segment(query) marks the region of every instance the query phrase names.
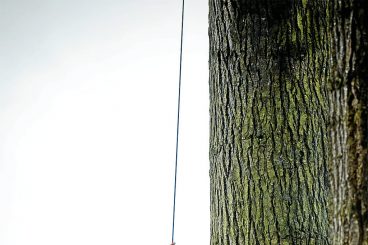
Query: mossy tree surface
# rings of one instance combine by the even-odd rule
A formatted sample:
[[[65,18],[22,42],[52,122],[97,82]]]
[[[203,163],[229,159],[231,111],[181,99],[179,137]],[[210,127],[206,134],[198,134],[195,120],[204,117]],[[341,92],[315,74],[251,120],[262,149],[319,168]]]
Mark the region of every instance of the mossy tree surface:
[[[331,30],[331,82],[329,86],[330,114],[330,131],[332,156],[330,164],[331,186],[331,238],[332,244],[340,245],[344,244],[355,245],[368,245],[368,0],[330,0]]]
[[[210,76],[210,169],[211,195],[211,245],[230,244],[234,245],[255,244],[328,244],[327,191],[328,182],[327,175],[328,138],[327,129],[328,111],[326,90],[328,50],[326,15],[327,1],[320,0],[209,0]]]

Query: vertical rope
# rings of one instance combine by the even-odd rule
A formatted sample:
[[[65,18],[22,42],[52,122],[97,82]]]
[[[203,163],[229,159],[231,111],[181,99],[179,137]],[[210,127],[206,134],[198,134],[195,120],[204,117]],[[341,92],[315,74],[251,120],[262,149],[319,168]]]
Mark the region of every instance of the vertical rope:
[[[182,0],[182,6],[181,27],[180,48],[179,70],[178,91],[177,113],[177,118],[176,139],[176,149],[175,164],[174,185],[173,209],[172,224],[172,236],[171,240],[173,245],[175,244],[174,241],[175,221],[176,198],[177,173],[178,157],[178,151],[179,133],[180,113],[181,86],[182,68],[182,59],[183,41],[183,37],[184,17],[184,1],[186,0]]]

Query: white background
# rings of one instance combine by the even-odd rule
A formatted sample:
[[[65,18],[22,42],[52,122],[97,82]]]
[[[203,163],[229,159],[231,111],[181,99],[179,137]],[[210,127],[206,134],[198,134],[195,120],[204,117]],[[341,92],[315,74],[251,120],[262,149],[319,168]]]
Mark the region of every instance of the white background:
[[[100,245],[170,244],[175,148],[175,136],[181,0],[0,0],[0,245]],[[209,244],[208,109],[208,72],[207,1],[186,0],[181,126],[179,152],[176,240],[178,245]]]

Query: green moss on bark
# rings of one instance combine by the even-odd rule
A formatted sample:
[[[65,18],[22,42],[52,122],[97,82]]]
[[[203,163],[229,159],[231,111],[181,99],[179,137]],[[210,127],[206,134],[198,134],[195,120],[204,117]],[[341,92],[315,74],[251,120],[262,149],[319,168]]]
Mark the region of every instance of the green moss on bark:
[[[323,69],[327,60],[325,56],[327,24],[318,20],[326,8],[324,1],[276,1],[269,5],[264,1],[231,1],[210,0],[209,30],[210,42],[210,155],[211,203],[211,245],[238,244],[328,244],[328,224],[326,208],[327,187],[326,156],[327,135],[326,124],[326,75]]]

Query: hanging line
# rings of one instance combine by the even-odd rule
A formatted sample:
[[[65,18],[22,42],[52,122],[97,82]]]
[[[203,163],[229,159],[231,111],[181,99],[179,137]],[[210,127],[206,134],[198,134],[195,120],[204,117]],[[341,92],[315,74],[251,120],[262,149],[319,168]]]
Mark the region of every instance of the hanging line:
[[[182,0],[182,6],[181,27],[180,48],[179,70],[178,89],[178,93],[177,114],[177,118],[176,139],[176,144],[175,165],[174,185],[173,206],[172,227],[172,231],[171,244],[173,245],[175,244],[174,240],[175,220],[176,197],[177,172],[178,158],[178,152],[179,132],[180,112],[181,85],[182,67],[182,59],[183,41],[183,37],[184,17],[184,1],[186,0]]]

